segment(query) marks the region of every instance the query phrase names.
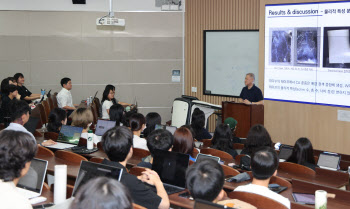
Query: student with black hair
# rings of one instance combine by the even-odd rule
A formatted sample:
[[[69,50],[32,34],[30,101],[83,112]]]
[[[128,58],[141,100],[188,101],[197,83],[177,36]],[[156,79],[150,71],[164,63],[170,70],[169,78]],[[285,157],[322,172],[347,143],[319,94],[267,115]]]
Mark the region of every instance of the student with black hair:
[[[19,131],[9,130],[0,131],[0,199],[1,209],[31,209],[32,207],[29,201],[22,194],[18,192],[16,186],[20,179],[22,177],[26,175],[30,168],[30,165],[32,160],[36,154],[37,150],[37,146],[34,140],[32,140],[32,136],[27,133]]]
[[[269,183],[272,176],[276,176],[279,163],[279,159],[274,149],[270,147],[261,147],[256,149],[254,153],[252,154],[251,159],[251,168],[253,176],[253,180],[251,184],[246,185],[237,187],[234,191],[247,192],[256,194],[270,198],[285,205],[288,208],[290,208],[290,200],[272,191],[268,187]]]
[[[123,106],[131,106],[131,104],[123,102],[119,102],[115,97],[115,86],[108,84],[105,88],[101,102],[102,106],[102,119],[110,119],[109,112],[111,106],[117,104],[119,104]]]
[[[233,150],[232,136],[232,132],[229,125],[223,124],[219,124],[215,129],[212,141],[212,148],[220,150],[229,153],[234,159],[238,154],[237,152],[234,148]]]
[[[151,112],[146,115],[146,127],[143,132],[145,138],[147,138],[149,134],[155,130],[155,126],[158,124],[159,125],[161,125],[161,117],[158,113],[154,112]]]
[[[127,188],[121,183],[111,178],[103,177],[98,177],[89,181],[80,188],[71,204],[69,209],[98,209],[96,208],[103,209],[134,209],[132,202],[131,196]]]
[[[133,133],[133,144],[134,148],[138,148],[146,150],[148,150],[147,143],[146,139],[142,138],[140,138],[142,132],[145,128],[145,118],[142,114],[138,113],[133,113],[129,119],[130,128]]]
[[[189,191],[191,195],[194,199],[200,199],[216,203],[221,200],[225,197],[225,193],[223,189],[224,181],[225,176],[221,165],[213,160],[205,160],[194,164],[187,169],[186,176],[186,187]]]
[[[315,170],[316,167],[318,167],[315,163],[313,151],[313,147],[311,142],[308,138],[302,137],[297,140],[293,148],[293,150],[292,155],[285,161],[303,165],[312,169]]]
[[[108,165],[124,169],[123,170],[123,174],[121,178],[120,182],[129,189],[131,195],[134,202],[135,203],[144,207],[153,209],[158,208],[163,208],[161,209],[169,208],[170,205],[168,196],[160,179],[158,175],[155,171],[149,170],[145,171],[142,176],[137,177],[129,174],[126,168],[127,161],[132,157],[133,151],[133,134],[127,127],[121,126],[123,127],[115,127],[107,131],[102,137],[102,143],[103,149],[107,155],[109,159],[104,159],[102,163]],[[152,190],[142,182],[155,186],[156,193],[152,191]]]
[[[119,104],[114,104],[116,105],[112,105],[109,110],[109,120],[114,121],[116,121],[116,126],[123,126],[125,123],[125,117],[124,108],[123,106]]]
[[[172,151],[173,141],[174,143],[174,138],[172,134],[168,131],[167,130],[157,129],[159,130],[155,130],[148,136],[147,141],[147,146],[151,154],[151,155],[144,158],[142,160],[137,166],[151,169],[152,168],[153,158],[154,154],[158,151],[156,150]]]
[[[9,86],[8,84],[6,91],[7,91],[7,95],[3,95],[1,98],[2,104],[1,102],[0,115],[0,123],[5,123],[5,127],[9,124],[10,120],[9,108],[9,104],[12,100],[16,99],[18,93],[17,86],[10,84]]]
[[[205,115],[203,111],[196,107],[192,114],[191,126],[193,129],[195,134],[194,138],[199,141],[203,140],[204,139],[211,139],[212,137],[210,133],[204,128],[205,124]]]
[[[62,78],[60,83],[61,83],[62,88],[60,92],[57,95],[57,99],[58,107],[63,109],[67,111],[67,116],[68,116],[75,110],[77,109],[74,107],[78,105],[74,105],[73,102],[72,96],[70,91],[72,88],[72,83],[70,78],[64,77],[66,78]]]
[[[18,92],[21,96],[21,98],[20,99],[25,101],[29,104],[33,101],[31,100],[39,99],[41,95],[42,94],[32,94],[24,85],[25,80],[23,74],[21,73],[16,73],[14,76],[15,80],[16,78],[17,84]]]
[[[3,96],[7,96],[9,92],[8,91],[9,84],[10,85],[15,85],[17,89],[17,83],[14,77],[9,77],[4,79],[3,79],[1,83],[1,95]],[[17,92],[16,99],[20,100],[21,99],[21,95],[18,93]]]
[[[30,116],[30,112],[31,110],[27,103],[26,102],[22,100],[18,100],[14,99],[9,104],[10,120],[11,122],[8,127],[3,130],[11,130],[24,132],[30,135],[33,141],[37,141],[36,140],[32,133],[27,130],[24,126],[24,124],[28,122]],[[50,139],[41,143],[40,144],[40,145],[45,146],[49,146],[57,143]]]
[[[52,132],[59,133],[62,126],[67,124],[67,116],[66,111],[60,108],[54,108],[50,113],[48,119],[48,123],[47,128],[48,132]]]

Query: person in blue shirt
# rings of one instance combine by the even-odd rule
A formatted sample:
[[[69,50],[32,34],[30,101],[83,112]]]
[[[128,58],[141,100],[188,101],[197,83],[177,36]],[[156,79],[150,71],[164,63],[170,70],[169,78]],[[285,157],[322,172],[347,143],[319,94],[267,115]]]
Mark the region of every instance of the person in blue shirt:
[[[263,96],[262,92],[254,83],[255,79],[255,75],[252,73],[247,73],[245,79],[245,86],[242,90],[240,95],[239,102],[249,105],[254,104],[263,104]]]
[[[174,142],[173,146],[172,151],[175,152],[186,154],[187,154],[190,156],[190,160],[195,162],[197,160],[191,156],[193,152],[194,146],[194,142],[193,137],[191,132],[188,128],[182,127],[181,127],[177,129],[174,134]]]

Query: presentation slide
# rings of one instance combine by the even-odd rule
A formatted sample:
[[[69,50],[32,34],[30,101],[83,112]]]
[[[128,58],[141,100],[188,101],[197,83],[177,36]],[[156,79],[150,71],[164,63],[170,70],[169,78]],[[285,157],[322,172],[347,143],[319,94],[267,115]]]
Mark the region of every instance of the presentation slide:
[[[265,12],[265,63],[264,94],[265,100],[271,100],[337,106],[350,107],[350,1],[344,2],[332,2],[266,5]]]

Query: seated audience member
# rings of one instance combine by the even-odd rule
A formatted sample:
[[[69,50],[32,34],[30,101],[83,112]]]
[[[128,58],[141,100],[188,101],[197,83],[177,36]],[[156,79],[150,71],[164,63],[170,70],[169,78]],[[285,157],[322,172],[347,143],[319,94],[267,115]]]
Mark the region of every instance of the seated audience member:
[[[229,126],[232,132],[232,142],[235,143],[242,143],[242,140],[238,137],[236,137],[236,133],[235,132],[237,127],[237,123],[238,123],[234,118],[230,117],[229,117],[225,119],[224,124],[230,125]]]
[[[229,126],[225,124],[221,124],[217,126],[214,133],[212,141],[212,148],[223,151],[228,153],[234,158],[238,155],[237,151],[234,149],[233,148],[231,139],[232,137],[231,130]]]
[[[60,108],[56,108],[52,110],[49,115],[48,120],[47,130],[48,132],[52,132],[59,133],[62,126],[67,124],[67,116],[66,111]]]
[[[131,196],[128,190],[124,185],[117,181],[111,178],[103,177],[98,177],[91,180],[85,184],[80,188],[71,204],[70,209],[133,209],[133,206]]]
[[[123,108],[123,106],[119,104],[114,104],[116,105],[112,105],[109,110],[109,116],[111,121],[116,121],[116,126],[123,126],[125,122],[124,106]]]
[[[135,203],[144,207],[149,208],[169,208],[170,204],[169,201],[168,196],[160,179],[157,173],[151,170],[147,170],[139,178],[133,175],[129,174],[126,168],[127,161],[132,157],[133,151],[133,135],[131,131],[126,127],[115,127],[107,131],[102,137],[102,143],[103,149],[109,158],[104,160],[102,164],[118,167],[123,169],[123,173],[120,182],[129,189],[131,195],[134,202]],[[156,190],[156,193],[152,191],[152,190],[142,182],[155,186]]]
[[[14,76],[15,80],[16,78],[17,84],[18,92],[21,96],[21,98],[20,99],[25,101],[29,104],[33,101],[31,100],[39,99],[41,95],[42,94],[32,94],[24,85],[25,80],[23,74],[21,73],[16,73]]]
[[[211,139],[212,137],[210,133],[204,128],[205,124],[205,115],[203,111],[196,107],[192,115],[191,127],[193,128],[195,134],[194,138],[199,141],[203,140],[204,139]]]
[[[117,100],[114,97],[115,91],[115,87],[112,85],[107,85],[105,88],[101,102],[102,104],[102,119],[105,119],[109,120],[110,118],[109,114],[110,108],[113,105],[117,104]]]
[[[172,151],[173,141],[174,143],[174,138],[172,134],[168,131],[159,129],[160,130],[155,130],[151,133],[147,139],[147,146],[151,154],[151,155],[142,159],[142,162],[137,165],[138,167],[152,168],[153,159],[153,155],[158,151],[156,150]]]
[[[269,147],[261,147],[255,151],[251,157],[251,168],[253,176],[253,180],[251,184],[246,185],[237,187],[234,191],[248,192],[253,193],[270,198],[285,205],[288,208],[290,208],[290,200],[270,190],[268,187],[271,177],[277,175],[277,171],[279,163],[279,160],[277,154],[273,148]]]
[[[31,162],[35,155],[37,150],[37,146],[34,140],[32,140],[32,136],[24,132],[18,131],[8,130],[0,131],[0,199],[1,209],[31,209],[32,207],[30,203],[27,198],[17,191],[16,186],[20,178],[26,175],[30,168]]]
[[[160,126],[161,122],[161,117],[158,113],[154,112],[151,112],[146,115],[146,127],[144,131],[143,132],[145,138],[147,138],[150,133],[155,130],[155,127],[158,123]]]
[[[81,133],[81,138],[89,139],[88,138],[88,133],[89,129],[92,124],[93,120],[93,114],[91,110],[87,108],[78,108],[77,110],[72,113],[70,117],[72,118],[72,126],[81,127],[83,128],[82,135]],[[96,144],[101,141],[101,137],[94,134],[93,135],[93,140],[95,144]]]
[[[186,187],[189,191],[191,195],[195,200],[200,199],[216,203],[222,200],[226,195],[223,189],[224,181],[225,176],[222,168],[220,164],[212,160],[205,160],[194,164],[187,169],[186,176]]]
[[[286,161],[298,164],[303,165],[310,168],[314,170],[317,166],[315,163],[312,144],[308,138],[299,138],[296,142],[294,146],[292,154]]]
[[[272,143],[271,138],[268,132],[263,125],[258,124],[251,127],[251,128],[248,133],[246,141],[245,146],[241,153],[246,155],[241,158],[241,160],[240,164],[243,165],[245,170],[250,170],[250,157],[255,151],[257,149],[261,147],[267,146],[268,147],[272,147]]]
[[[30,112],[31,110],[29,106],[25,101],[21,100],[16,100],[12,100],[9,104],[10,120],[11,122],[8,127],[3,130],[8,130],[21,131],[29,134],[34,141],[36,142],[36,140],[32,133],[27,130],[24,126],[24,124],[28,122],[30,116]],[[48,140],[41,143],[40,144],[40,145],[45,146],[49,146],[57,143],[51,140]]]
[[[194,161],[195,163],[196,159],[191,156],[193,152],[194,146],[194,142],[192,134],[190,130],[184,127],[179,127],[174,133],[174,142],[173,146],[172,151],[175,152],[186,154],[190,156],[190,160]]]
[[[9,92],[8,93],[8,88],[11,84],[16,86],[17,88],[17,82],[16,82],[14,77],[9,77],[4,79],[3,79],[1,83],[1,95],[3,96],[7,96]],[[19,93],[18,94],[17,92],[16,99],[20,100],[21,96]],[[18,92],[18,88],[17,91]]]
[[[0,115],[0,123],[3,123],[8,124],[10,121],[9,116],[10,118],[9,109],[9,104],[12,100],[16,99],[17,93],[18,95],[17,86],[11,84],[9,85],[8,85],[6,90],[7,94],[8,95],[3,95],[1,98],[2,104],[1,102]]]
[[[64,77],[66,78],[62,78],[60,83],[61,83],[62,88],[60,92],[57,95],[57,99],[58,107],[63,109],[67,111],[67,115],[70,116],[71,113],[76,109],[74,103],[73,105],[73,101],[72,96],[70,91],[72,88],[72,83],[70,78]]]
[[[146,139],[142,138],[140,138],[141,133],[145,128],[145,118],[142,114],[138,113],[133,113],[135,114],[132,114],[129,120],[130,124],[131,131],[133,132],[133,146],[134,148],[138,148],[146,150],[148,150],[147,143]]]

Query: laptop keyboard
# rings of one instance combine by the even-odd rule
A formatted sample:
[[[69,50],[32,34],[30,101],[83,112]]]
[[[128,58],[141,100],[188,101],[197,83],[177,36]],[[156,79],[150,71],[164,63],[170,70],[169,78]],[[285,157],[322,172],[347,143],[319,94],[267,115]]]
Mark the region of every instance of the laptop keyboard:
[[[163,184],[166,191],[168,195],[169,195],[183,191],[184,189],[179,188],[172,186],[164,184]]]
[[[64,143],[57,142],[57,144],[48,146],[45,146],[49,148],[60,149],[65,149],[74,147],[77,145]]]

